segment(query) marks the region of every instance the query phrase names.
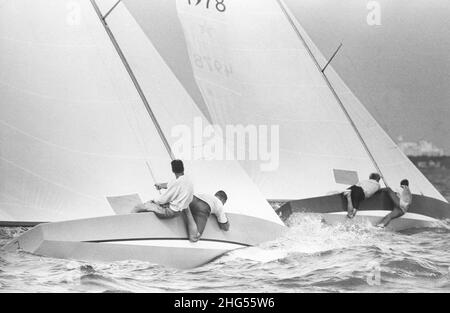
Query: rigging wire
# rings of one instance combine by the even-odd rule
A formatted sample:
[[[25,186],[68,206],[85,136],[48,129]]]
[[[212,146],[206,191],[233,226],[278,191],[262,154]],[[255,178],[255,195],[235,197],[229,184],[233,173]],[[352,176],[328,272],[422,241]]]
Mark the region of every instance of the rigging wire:
[[[117,41],[114,35],[110,29],[99,8],[95,1],[96,0],[90,0],[92,5],[107,33],[122,62],[132,81],[147,111],[154,124],[163,143],[171,159],[175,159],[175,158],[169,143],[152,109],[135,75],[128,62]]]
[[[365,142],[361,134],[345,106],[336,92],[328,78],[324,72],[322,72],[322,68],[313,53],[311,49],[306,42],[303,36],[295,24],[295,23],[282,0],[276,0],[282,11],[286,17],[296,34],[303,44],[308,53],[315,64],[318,70],[322,75],[327,85],[332,93],[352,126],[375,167],[383,180],[386,187],[390,187],[389,186],[379,166],[371,152],[368,146]]]
[[[171,159],[174,161],[175,157],[168,141],[143,91],[137,79],[115,37],[106,21],[106,17],[118,6],[121,0],[119,0],[109,9],[107,13],[103,16],[95,0],[90,0],[92,5],[102,24],[111,41],[123,64],[135,87],[160,137]],[[146,161],[146,165],[154,182],[157,183],[156,179],[148,161]]]

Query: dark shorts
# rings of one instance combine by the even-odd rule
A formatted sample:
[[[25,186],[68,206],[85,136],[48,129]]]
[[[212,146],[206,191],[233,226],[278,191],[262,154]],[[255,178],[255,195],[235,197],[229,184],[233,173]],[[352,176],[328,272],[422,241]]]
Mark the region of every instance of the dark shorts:
[[[348,188],[351,192],[351,197],[353,208],[354,208],[358,210],[359,208],[360,203],[365,200],[365,196],[364,191],[360,186],[353,185]]]
[[[198,230],[200,234],[202,234],[206,225],[208,219],[211,213],[211,209],[209,205],[207,203],[200,199],[194,196],[192,201],[189,206],[190,210],[197,225]]]

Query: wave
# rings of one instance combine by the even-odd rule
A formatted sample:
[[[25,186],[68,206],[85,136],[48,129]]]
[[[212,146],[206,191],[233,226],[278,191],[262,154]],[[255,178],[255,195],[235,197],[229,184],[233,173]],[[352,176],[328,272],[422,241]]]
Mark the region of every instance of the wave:
[[[249,291],[254,292],[292,292],[389,291],[394,292],[403,291],[450,291],[450,242],[448,221],[443,221],[445,228],[420,229],[407,233],[398,233],[378,230],[366,222],[337,225],[324,224],[319,214],[295,213],[287,220],[288,230],[280,239],[257,246],[235,250],[204,266],[188,270],[171,269],[145,262],[127,261],[108,263],[92,263],[44,258],[20,252],[0,254],[0,267],[6,272],[0,272],[0,281],[6,282],[8,290],[98,292],[227,292]],[[19,230],[4,236],[15,236]]]
[[[262,262],[269,262],[282,259],[294,255],[298,256],[314,254],[329,253],[334,250],[363,245],[368,246],[372,245],[376,240],[380,232],[369,223],[365,223],[348,225],[337,225],[333,226],[324,224],[319,214],[295,213],[290,216],[286,223],[289,228],[286,234],[277,240],[254,247],[233,251],[226,256],[228,259],[239,258],[247,259]]]

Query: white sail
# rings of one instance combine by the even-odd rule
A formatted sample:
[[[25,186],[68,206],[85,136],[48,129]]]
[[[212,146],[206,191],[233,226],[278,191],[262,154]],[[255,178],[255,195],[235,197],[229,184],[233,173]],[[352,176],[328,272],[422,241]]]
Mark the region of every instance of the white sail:
[[[314,60],[318,60],[322,68],[327,62],[283,3],[276,0],[263,0],[189,1],[177,0],[178,14],[183,28],[195,77],[214,121],[220,124],[259,124],[280,125],[280,164],[277,170],[264,172],[259,169],[257,162],[246,162],[244,166],[268,199],[300,199],[324,195],[341,190],[358,179],[367,178],[370,172],[381,171],[387,184],[394,187],[404,178],[410,179],[413,192],[441,200],[445,200],[396,146],[330,66],[325,71],[342,102],[342,108]],[[220,3],[221,11],[215,6]],[[313,50],[311,56],[307,48]]]
[[[0,221],[55,221],[114,214],[105,197],[138,192],[144,200],[158,196],[152,185],[156,181],[166,181],[171,178],[169,155],[132,82],[89,1],[10,0],[2,2],[0,13]],[[196,117],[203,118],[197,108],[124,6],[120,4],[108,18],[108,22],[136,74],[163,130],[171,144],[176,140],[169,136],[173,127],[179,125],[191,125]],[[187,174],[193,178],[196,192],[214,192],[221,188],[228,193],[230,201],[226,208],[231,212],[258,217],[281,224],[279,219],[247,175],[236,162],[211,162],[201,160],[185,164]],[[115,1],[100,1],[103,14],[114,5]]]
[[[345,107],[361,135],[370,152],[375,159],[378,167],[382,171],[384,180],[391,186],[396,186],[402,179],[407,178],[412,182],[411,189],[414,193],[427,196],[447,202],[447,201],[426,178],[408,158],[381,127],[360,101],[353,93],[333,68],[334,67],[328,66],[325,73],[335,91]],[[292,14],[287,6],[282,4],[284,9],[307,44],[316,59],[322,66],[326,64],[326,60],[311,39]]]
[[[104,196],[137,192],[147,197],[156,196],[156,192],[149,187],[154,183],[146,165],[147,160],[155,170],[155,176],[162,179],[170,174],[167,164],[170,160],[154,130],[149,128],[153,142],[151,155],[138,134],[141,120],[135,118],[144,114],[137,95],[91,6],[88,1],[3,1],[0,10],[0,187],[0,221],[50,221],[113,214]]]
[[[138,24],[124,5],[120,5],[108,19],[108,23],[113,31],[142,87],[148,98],[152,108],[170,145],[175,145],[180,137],[170,135],[177,127],[182,126],[194,132],[196,119],[201,119],[203,125],[207,126],[209,123],[183,87],[176,78]],[[230,197],[226,207],[229,212],[248,215],[265,219],[282,224],[278,217],[270,206],[265,200],[262,194],[239,164],[235,161],[198,159],[185,159],[188,174],[193,178],[196,191],[213,193],[220,189],[225,190]],[[205,143],[198,143],[192,140],[192,155],[197,150],[202,150]],[[220,134],[210,134],[211,141],[216,136]],[[216,140],[223,140],[219,136]],[[111,0],[110,5],[115,2]]]
[[[391,186],[397,186],[401,180],[407,178],[412,182],[411,189],[415,194],[424,195],[447,202],[447,201],[417,168],[379,125],[373,117],[357,98],[349,89],[333,68],[329,68],[326,74],[332,83],[341,100],[347,109],[352,119],[356,125],[371,153],[376,160],[386,182]]]

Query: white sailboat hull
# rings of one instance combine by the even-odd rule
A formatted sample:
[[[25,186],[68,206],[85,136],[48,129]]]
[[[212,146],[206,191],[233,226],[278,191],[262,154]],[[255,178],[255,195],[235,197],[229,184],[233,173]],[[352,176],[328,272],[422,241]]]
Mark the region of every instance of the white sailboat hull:
[[[341,224],[361,223],[368,222],[376,226],[381,220],[385,216],[393,210],[393,204],[388,195],[386,190],[382,189],[372,197],[362,202],[355,218],[351,219],[346,218],[347,212],[347,199],[340,194],[336,194],[313,198],[289,201],[277,210],[282,219],[287,219],[292,213],[317,213],[322,215],[325,222],[332,225]],[[421,195],[413,195],[413,201],[406,214],[400,218],[392,220],[387,228],[396,231],[401,231],[414,228],[440,227],[442,220],[450,218],[450,205],[446,202]]]
[[[274,240],[283,233],[285,226],[249,216],[230,214],[230,232],[221,231],[214,219],[210,218],[200,241],[192,244],[187,238],[186,230],[182,217],[165,220],[159,219],[152,213],[110,216],[51,223],[41,224],[29,230],[6,245],[4,249],[12,251],[18,249],[42,256],[57,258],[99,262],[110,262],[128,260],[138,260],[182,269],[200,266],[232,250],[258,244],[265,241]]]
[[[347,219],[347,212],[339,212],[322,214],[323,221],[328,224],[333,225],[350,225],[359,224],[376,226],[381,221],[383,217],[390,213],[390,211],[382,210],[375,211],[359,211],[353,219]],[[392,220],[385,229],[392,231],[403,231],[415,228],[430,228],[439,227],[440,223],[439,220],[419,214],[411,213],[407,213],[399,218]]]

